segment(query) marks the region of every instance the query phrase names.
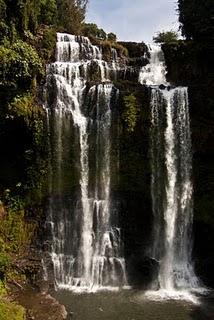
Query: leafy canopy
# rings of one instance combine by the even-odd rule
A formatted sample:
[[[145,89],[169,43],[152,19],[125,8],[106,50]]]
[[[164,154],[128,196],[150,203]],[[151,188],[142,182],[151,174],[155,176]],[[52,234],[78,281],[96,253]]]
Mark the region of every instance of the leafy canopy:
[[[0,85],[4,86],[9,85],[16,86],[18,81],[24,82],[29,81],[36,75],[43,73],[43,69],[42,62],[34,48],[32,46],[21,40],[18,40],[11,45],[10,42],[6,41],[0,46]]]
[[[115,34],[113,33],[106,33],[103,29],[98,27],[95,23],[84,23],[82,29],[82,33],[86,36],[90,38],[91,37],[93,37],[97,39],[105,41],[106,40],[114,42],[118,41],[117,40],[117,38]]]
[[[213,0],[178,0],[179,20],[181,27],[182,33],[187,39],[191,39],[201,41],[201,42],[214,41],[214,5]]]
[[[153,39],[154,43],[161,44],[167,43],[165,44],[173,43],[178,41],[178,35],[175,31],[171,30],[169,31],[164,32],[166,31],[159,32],[155,37],[154,35]]]

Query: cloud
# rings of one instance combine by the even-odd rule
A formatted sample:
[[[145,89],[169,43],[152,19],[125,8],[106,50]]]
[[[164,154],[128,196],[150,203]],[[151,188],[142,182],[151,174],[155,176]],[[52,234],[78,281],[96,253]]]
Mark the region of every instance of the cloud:
[[[177,29],[178,27],[176,12],[176,5],[175,0],[99,0],[90,0],[87,16],[87,21],[96,23],[101,27],[108,32],[115,32],[120,40],[139,41],[151,42],[152,38],[156,32],[164,30]]]

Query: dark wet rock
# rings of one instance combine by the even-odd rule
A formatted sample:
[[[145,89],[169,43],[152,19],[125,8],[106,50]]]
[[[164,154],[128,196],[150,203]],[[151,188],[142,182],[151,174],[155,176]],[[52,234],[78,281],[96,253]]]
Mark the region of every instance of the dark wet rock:
[[[159,268],[159,262],[156,260],[150,257],[140,257],[142,256],[138,255],[132,257],[129,261],[129,266],[128,264],[129,271],[129,275],[130,279],[134,286],[135,287],[141,289],[148,289],[154,279],[156,279],[158,274]]]
[[[162,84],[158,87],[162,90],[163,90],[167,87],[166,86]]]

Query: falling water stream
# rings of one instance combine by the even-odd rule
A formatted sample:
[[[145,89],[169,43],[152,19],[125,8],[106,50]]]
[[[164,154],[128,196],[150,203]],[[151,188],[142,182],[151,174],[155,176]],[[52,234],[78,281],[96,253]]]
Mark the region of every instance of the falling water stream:
[[[193,214],[193,205],[192,196],[193,190],[191,178],[192,164],[190,123],[189,116],[188,91],[187,87],[181,87],[171,88],[165,77],[166,72],[163,54],[159,48],[155,47],[151,49],[150,64],[142,68],[139,78],[140,83],[150,86],[151,90],[151,167],[152,171],[151,180],[151,188],[154,220],[153,235],[153,242],[151,250],[152,257],[159,261],[160,268],[159,269],[158,279],[154,279],[152,285],[152,289],[157,291],[148,292],[148,296],[179,298],[182,296],[189,299],[188,291],[199,288],[199,282],[195,275],[191,259],[192,247],[192,242],[191,233]]]
[[[119,226],[111,221],[116,221],[115,212],[111,198],[111,143],[112,101],[117,99],[117,90],[110,81],[110,72],[115,76],[117,63],[115,51],[112,56],[112,63],[103,62],[101,51],[90,43],[89,38],[64,34],[57,34],[56,61],[48,66],[47,73],[47,91],[55,97],[46,105],[50,140],[50,166],[48,220],[46,224],[51,231],[51,241],[50,255],[53,265],[54,276],[56,287],[77,291],[96,291],[100,289],[112,289],[126,286],[126,274]],[[70,175],[69,168],[70,154],[72,150],[77,153],[75,166],[78,167],[78,185],[79,190],[77,198],[72,202],[68,192],[64,190],[65,178]],[[100,84],[93,85],[88,88],[87,84],[93,71],[94,69],[100,80]],[[72,141],[76,141],[76,149],[72,149]],[[90,176],[93,176],[94,184],[90,184]],[[65,192],[68,198],[63,197]]]

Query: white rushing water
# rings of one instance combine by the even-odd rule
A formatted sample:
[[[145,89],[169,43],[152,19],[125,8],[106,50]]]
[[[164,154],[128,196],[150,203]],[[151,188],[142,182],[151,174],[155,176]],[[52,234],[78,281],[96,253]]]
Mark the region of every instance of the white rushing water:
[[[151,51],[150,64],[142,68],[139,78],[141,83],[151,87],[151,162],[152,174],[151,187],[154,221],[153,236],[152,257],[159,261],[160,266],[159,270],[158,279],[155,279],[152,285],[153,290],[147,293],[148,297],[157,299],[164,298],[170,298],[190,300],[195,303],[195,299],[190,293],[191,290],[195,290],[199,288],[199,282],[195,275],[191,259],[192,247],[191,231],[193,216],[193,204],[192,197],[193,190],[191,178],[192,167],[191,140],[188,97],[188,89],[185,87],[179,87],[172,89],[165,87],[160,90],[159,85],[169,86],[166,80],[166,72],[163,54],[159,48],[155,47]]]
[[[149,49],[150,59],[150,63],[145,66],[141,68],[139,75],[139,82],[142,84],[149,86],[168,85],[167,81],[166,80],[166,70],[165,66],[164,55],[162,51],[159,47],[150,44]]]
[[[112,223],[111,211],[115,212],[111,198],[111,121],[112,117],[111,106],[111,100],[113,96],[117,96],[117,92],[110,80],[110,72],[114,76],[117,70],[117,57],[114,51],[111,64],[102,60],[102,54],[98,47],[92,45],[88,38],[64,34],[57,34],[56,61],[48,66],[47,73],[47,91],[51,97],[47,103],[48,126],[50,138],[50,174],[49,189],[50,195],[47,226],[51,232],[51,244],[50,255],[53,265],[56,287],[77,291],[93,291],[105,289],[115,289],[126,285],[126,277],[125,264],[123,256],[120,230],[117,225]],[[79,195],[75,202],[63,197],[64,188],[66,177],[69,173],[69,159],[72,148],[72,141],[76,144],[75,151],[76,155],[79,180]],[[101,84],[93,86],[87,91],[87,84],[94,69]],[[89,182],[92,173],[94,185]],[[95,160],[91,162],[90,157]]]

